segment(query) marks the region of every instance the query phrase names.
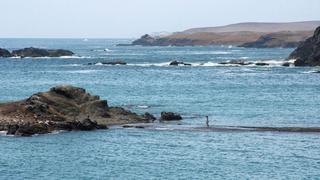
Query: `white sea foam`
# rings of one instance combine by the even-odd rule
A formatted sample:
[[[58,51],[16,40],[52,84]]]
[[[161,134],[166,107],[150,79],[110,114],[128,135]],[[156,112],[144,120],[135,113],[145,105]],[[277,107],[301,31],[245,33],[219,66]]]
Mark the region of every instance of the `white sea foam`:
[[[246,60],[244,59],[249,59],[249,57],[243,56],[245,57],[240,57],[240,59]]]
[[[158,51],[157,53],[161,54],[170,55],[221,55],[232,54],[232,52],[228,51]]]
[[[61,65],[59,66],[68,67],[74,67],[83,66],[83,64],[64,64],[66,65]]]
[[[148,109],[150,107],[146,105],[138,105],[137,107],[141,109]]]
[[[7,131],[0,131],[0,136],[8,136],[7,133]]]
[[[248,64],[247,65],[243,65],[235,63],[233,63],[230,61],[223,61],[226,63],[208,61],[206,62],[190,62],[184,61],[184,63],[189,64],[191,64],[191,67],[243,67],[281,67],[284,63],[288,63],[292,65],[293,67],[293,62],[295,61],[289,60],[290,61],[278,60],[263,60],[259,61],[245,61],[243,62]],[[132,66],[149,67],[153,67],[151,66],[158,67],[178,67],[176,66],[170,66],[171,61],[168,62],[152,63],[147,62],[143,63],[128,63],[127,66]],[[100,66],[104,65],[105,66],[112,66],[114,65],[101,64],[103,63],[99,62],[94,65]],[[190,65],[179,64],[178,66],[181,66],[190,67]],[[255,65],[258,63],[266,63],[266,65]],[[241,59],[245,59],[248,57],[245,57]]]
[[[307,71],[301,72],[305,74],[319,73],[320,73],[320,69],[318,70],[313,70]]]
[[[89,74],[94,73],[99,71],[101,70],[78,70],[74,71],[65,71],[63,72],[74,74]]]
[[[89,56],[62,56],[58,58],[65,59],[81,59],[92,58]]]
[[[53,131],[49,134],[57,134],[65,132],[68,132],[65,130],[56,130],[54,131]]]

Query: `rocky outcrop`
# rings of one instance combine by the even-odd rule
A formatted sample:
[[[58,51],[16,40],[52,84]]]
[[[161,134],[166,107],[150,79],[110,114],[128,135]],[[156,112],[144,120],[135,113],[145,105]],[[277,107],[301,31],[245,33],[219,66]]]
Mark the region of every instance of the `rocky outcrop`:
[[[152,122],[156,120],[156,117],[153,115],[147,112],[143,115],[148,121]]]
[[[256,41],[244,43],[245,44],[240,45],[240,47],[253,48],[274,48],[278,47],[285,48],[293,48],[298,46],[301,41],[303,41],[312,35],[312,31],[308,31],[306,32],[280,32],[263,35],[258,39]]]
[[[12,55],[11,54],[8,50],[0,48],[0,57],[11,57]]]
[[[315,31],[313,36],[309,38],[305,41],[300,44],[289,56],[288,59],[296,59],[295,63],[295,66],[320,66],[320,27],[318,27]]]
[[[178,120],[182,120],[182,116],[180,114],[172,112],[161,112],[161,116],[160,120],[165,121],[171,121]]]
[[[189,63],[185,63],[181,61],[173,61],[168,64],[171,66],[175,66],[182,65],[187,66],[191,66],[191,64]]]
[[[102,100],[97,96],[91,95],[81,88],[70,86],[58,86],[52,88],[47,92],[37,93],[25,100],[10,103],[0,104],[0,130],[6,130],[8,134],[24,136],[29,136],[35,134],[42,134],[51,132],[55,130],[86,130],[105,129],[108,125],[133,123],[142,122],[149,122],[150,117],[142,116],[119,107],[109,107],[106,100]]]
[[[132,45],[137,45],[150,46],[154,45],[154,44],[157,40],[157,39],[153,37],[148,34],[144,34],[146,35],[141,36],[141,38],[136,40],[132,42]]]
[[[56,57],[67,56],[71,56],[75,54],[72,51],[60,49],[44,49],[29,47],[31,48],[26,48],[12,51],[12,56],[21,57]]]

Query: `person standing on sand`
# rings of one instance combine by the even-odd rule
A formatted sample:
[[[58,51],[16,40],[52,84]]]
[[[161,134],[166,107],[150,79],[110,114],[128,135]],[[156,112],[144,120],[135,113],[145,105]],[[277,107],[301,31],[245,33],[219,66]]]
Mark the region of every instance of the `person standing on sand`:
[[[209,127],[209,119],[207,115],[206,118],[206,126]]]

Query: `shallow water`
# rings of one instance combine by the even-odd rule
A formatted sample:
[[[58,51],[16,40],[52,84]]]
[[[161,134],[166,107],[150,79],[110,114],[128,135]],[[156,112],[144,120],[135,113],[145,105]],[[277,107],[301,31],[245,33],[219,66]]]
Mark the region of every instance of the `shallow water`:
[[[204,116],[208,114],[212,124],[218,125],[279,126],[296,126],[305,127],[320,126],[319,92],[320,88],[320,75],[312,72],[319,69],[309,68],[281,67],[281,64],[293,49],[247,49],[227,46],[197,47],[116,47],[116,43],[126,43],[131,40],[112,40],[100,39],[85,41],[78,39],[0,39],[0,47],[11,49],[27,47],[59,48],[70,49],[76,53],[76,57],[49,58],[0,59],[0,103],[25,98],[38,91],[45,91],[58,84],[70,84],[84,87],[90,92],[108,100],[110,105],[122,106],[138,113],[150,112],[158,116],[163,110],[180,112],[185,118],[181,125],[200,126],[204,125]],[[29,138],[0,137],[0,178],[42,179],[48,177],[55,179],[91,178],[138,179],[205,179],[210,178],[223,179],[297,179],[308,178],[315,179],[319,177],[320,157],[319,149],[320,143],[319,134],[300,134],[261,132],[199,132],[135,129],[113,129],[104,131],[63,133],[37,136]],[[231,60],[240,60],[256,62],[265,61],[271,65],[262,67],[254,66],[221,66],[216,63]],[[127,66],[86,65],[91,62],[122,60],[128,62]],[[168,67],[171,60],[177,60],[191,63],[192,67]]]

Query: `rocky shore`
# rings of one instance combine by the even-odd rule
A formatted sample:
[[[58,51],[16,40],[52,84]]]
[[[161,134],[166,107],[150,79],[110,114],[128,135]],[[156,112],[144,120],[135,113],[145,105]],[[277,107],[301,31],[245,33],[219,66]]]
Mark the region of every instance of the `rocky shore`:
[[[0,57],[22,57],[20,58],[27,57],[56,57],[67,56],[71,56],[75,54],[71,51],[62,49],[43,49],[39,48],[29,47],[30,48],[26,48],[12,51],[13,52],[9,52],[8,50],[0,48]]]
[[[289,56],[288,59],[296,59],[295,63],[295,66],[320,66],[320,25],[315,31],[313,36],[309,38],[305,41],[300,44]]]
[[[97,96],[87,93],[85,89],[66,85],[67,86],[59,86],[51,88],[48,92],[42,92],[34,94],[27,99],[15,102],[0,104],[0,131],[7,131],[7,134],[22,136],[30,136],[34,134],[42,134],[49,133],[56,130],[65,130],[69,131],[74,130],[85,130],[106,129],[108,125],[148,122],[152,122],[154,118],[151,114],[139,115],[119,107],[109,107],[106,100],[102,100]]]

